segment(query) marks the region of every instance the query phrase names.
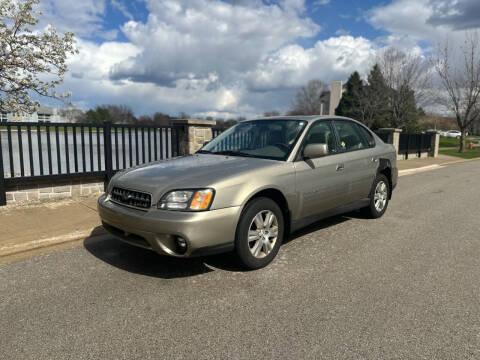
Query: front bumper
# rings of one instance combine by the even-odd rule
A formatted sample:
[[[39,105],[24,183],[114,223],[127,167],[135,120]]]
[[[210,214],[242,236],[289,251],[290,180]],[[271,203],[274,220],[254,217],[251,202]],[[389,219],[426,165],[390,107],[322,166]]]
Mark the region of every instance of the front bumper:
[[[131,244],[156,251],[157,253],[180,257],[188,257],[233,250],[236,228],[241,210],[240,206],[200,212],[188,212],[159,210],[153,207],[147,211],[143,211],[130,208],[117,204],[107,199],[106,195],[102,195],[98,200],[98,211],[106,230],[121,240]],[[187,241],[187,250],[185,254],[177,253],[175,240],[178,235]]]

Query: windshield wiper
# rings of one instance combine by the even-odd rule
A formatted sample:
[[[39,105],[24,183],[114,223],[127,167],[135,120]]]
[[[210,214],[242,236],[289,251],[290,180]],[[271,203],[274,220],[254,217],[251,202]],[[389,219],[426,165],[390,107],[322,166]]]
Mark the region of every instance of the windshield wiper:
[[[256,156],[246,153],[236,151],[228,150],[223,150],[225,151],[210,152],[213,154],[230,156],[234,156],[251,157],[256,157]]]
[[[206,150],[199,150],[195,153],[211,154],[213,152]]]

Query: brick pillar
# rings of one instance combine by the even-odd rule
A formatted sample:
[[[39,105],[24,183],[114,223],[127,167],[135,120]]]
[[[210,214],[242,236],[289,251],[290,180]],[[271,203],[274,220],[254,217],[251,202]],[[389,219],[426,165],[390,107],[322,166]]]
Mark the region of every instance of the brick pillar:
[[[216,121],[209,120],[189,119],[177,119],[169,121],[171,125],[180,127],[179,136],[179,145],[180,155],[184,155],[193,154],[202,147],[204,143],[211,140],[213,136],[212,127],[216,125]]]
[[[436,131],[434,132],[428,132],[426,133],[432,134],[431,143],[431,150],[427,156],[436,157],[438,156],[439,144],[440,136]]]
[[[377,130],[379,131],[377,132],[387,133],[389,134],[387,143],[391,144],[396,148],[397,156],[398,154],[399,146],[400,134],[402,131],[402,129],[392,128],[381,128]]]

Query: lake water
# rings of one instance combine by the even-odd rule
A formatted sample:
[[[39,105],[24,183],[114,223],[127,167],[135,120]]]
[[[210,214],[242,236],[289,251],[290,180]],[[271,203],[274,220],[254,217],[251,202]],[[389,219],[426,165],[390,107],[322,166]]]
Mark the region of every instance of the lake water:
[[[28,135],[26,130],[20,131],[20,139],[16,128],[11,130],[13,168],[15,176],[21,176],[20,140],[21,139],[23,154],[24,176],[40,175],[40,160],[38,144],[38,137],[36,129],[32,129],[31,136],[33,163],[33,172],[30,167]],[[83,164],[80,128],[76,133],[78,173],[105,170],[103,133],[100,134],[98,143],[96,131],[92,133],[92,150],[90,154],[90,144],[88,130],[84,134],[85,154],[85,168]],[[172,157],[171,146],[167,150],[167,137],[170,144],[172,139],[170,129],[164,129],[161,134],[157,130],[157,157],[167,158]],[[124,168],[123,145],[121,133],[118,134],[118,143],[116,143],[114,133],[112,131],[112,146],[113,170]],[[8,134],[6,130],[0,130],[3,163],[5,177],[11,177],[11,165],[8,144]],[[134,132],[132,131],[130,144],[128,135],[125,131],[125,168],[130,167],[130,161],[129,148],[132,147],[132,166],[137,165],[137,158],[135,148],[137,143]],[[62,175],[66,173],[67,163],[65,133],[60,130],[58,147],[60,152],[60,166]],[[43,175],[50,175],[49,170],[47,140],[47,131],[40,131],[42,151],[41,156],[43,163]],[[59,169],[57,157],[57,146],[55,132],[50,132],[52,175],[59,174]],[[73,133],[67,132],[69,168],[71,174],[75,172]],[[145,131],[145,159],[143,159],[141,133],[138,132],[138,160],[140,164],[149,161],[148,137]],[[155,154],[153,132],[151,132],[150,145],[150,157],[153,162]],[[117,164],[116,149],[118,149],[118,168]],[[100,149],[100,165],[98,157],[98,149]],[[91,156],[94,161],[91,165]],[[160,146],[160,139],[163,144]]]

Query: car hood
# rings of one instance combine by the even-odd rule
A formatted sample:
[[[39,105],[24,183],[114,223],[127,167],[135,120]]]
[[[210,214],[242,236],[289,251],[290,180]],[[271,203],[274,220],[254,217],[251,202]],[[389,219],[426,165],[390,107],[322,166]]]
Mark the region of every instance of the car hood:
[[[189,188],[214,187],[215,183],[247,172],[257,170],[262,168],[276,165],[279,161],[255,158],[229,156],[206,154],[195,154],[187,156],[166,160],[156,162],[129,169],[116,175],[112,180],[112,186],[117,186],[129,189],[147,192],[151,193],[156,200],[167,191],[174,189]]]

